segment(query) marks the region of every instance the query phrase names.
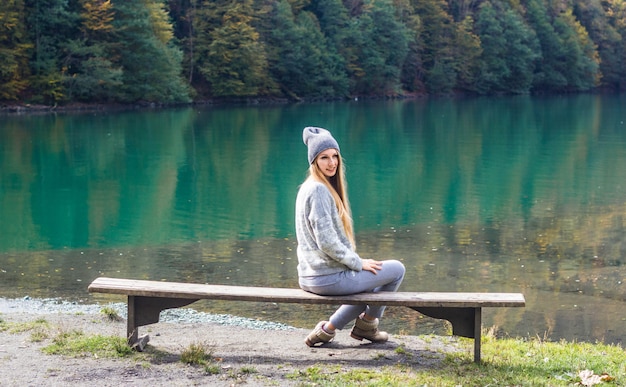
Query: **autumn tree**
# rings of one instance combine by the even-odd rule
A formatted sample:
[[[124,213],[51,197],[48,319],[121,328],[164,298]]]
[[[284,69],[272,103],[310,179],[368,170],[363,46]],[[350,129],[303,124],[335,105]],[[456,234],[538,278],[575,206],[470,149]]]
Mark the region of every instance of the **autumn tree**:
[[[209,84],[211,95],[217,97],[246,97],[266,94],[268,88],[272,88],[269,79],[268,64],[264,46],[259,38],[259,34],[252,25],[254,14],[251,0],[237,1],[221,1],[204,1],[198,7],[196,17],[198,19],[196,31],[197,35],[197,43],[201,45],[196,52],[195,60],[199,72]]]
[[[27,86],[28,67],[29,51],[32,46],[27,40],[26,27],[24,19],[24,0],[5,0],[0,5],[0,100],[16,100],[20,98],[20,94]]]

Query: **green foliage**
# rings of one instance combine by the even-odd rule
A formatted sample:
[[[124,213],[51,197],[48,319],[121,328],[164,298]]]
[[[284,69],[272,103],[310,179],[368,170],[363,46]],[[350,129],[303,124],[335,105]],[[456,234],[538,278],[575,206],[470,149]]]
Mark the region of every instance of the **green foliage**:
[[[593,43],[597,48],[599,59],[599,68],[603,85],[613,88],[623,89],[626,77],[626,63],[625,52],[626,32],[624,28],[626,19],[625,6],[622,0],[603,1],[597,0],[575,0],[573,4],[573,14],[585,29]]]
[[[601,64],[599,74],[604,74],[606,70],[601,66],[604,62],[613,63],[616,68],[617,73],[615,79],[615,86],[622,90],[626,87],[626,62],[626,1],[622,0],[613,1],[611,12],[607,12],[608,23],[614,28],[616,37],[618,36],[621,38],[611,43],[615,45],[616,49],[612,52],[608,52],[609,58],[601,58],[605,56],[598,52],[599,59]],[[581,23],[585,33],[588,33],[590,42],[599,51],[596,39],[589,31],[581,19]]]
[[[109,0],[5,0],[0,6],[0,100],[19,100],[50,104],[72,102],[185,103],[197,94],[202,98],[245,98],[283,96],[297,100],[311,98],[343,98],[355,95],[396,95],[419,92],[446,94],[457,90],[481,94],[585,91],[598,87],[622,89],[626,84],[626,6],[624,0],[575,0],[563,3],[544,0],[480,1],[418,0],[311,1],[307,0],[178,0],[113,1]]]
[[[527,9],[528,21],[537,34],[541,49],[541,60],[537,65],[537,71],[535,75],[534,86],[539,89],[558,90],[566,89],[567,83],[566,75],[564,72],[562,57],[564,56],[563,47],[557,34],[547,14],[547,9],[542,0],[528,0]]]
[[[477,75],[480,69],[480,58],[482,51],[480,37],[473,32],[474,28],[474,19],[470,16],[466,16],[461,22],[457,23],[454,38],[454,68],[457,75],[456,87],[460,89],[472,91],[476,91],[476,86]]]
[[[407,3],[406,6],[399,9],[400,21],[407,26],[408,38],[408,48],[407,55],[401,69],[401,81],[403,88],[409,92],[425,91],[425,87],[422,74],[426,73],[423,67],[421,55],[423,48],[423,43],[420,34],[422,24],[421,19],[414,11],[413,7]]]
[[[237,1],[228,2],[224,8],[219,8],[219,2],[213,5],[207,5],[207,12],[213,12],[221,15],[211,27],[210,31],[206,31],[208,44],[206,48],[205,57],[199,67],[200,72],[210,85],[212,94],[217,97],[230,97],[253,96],[262,94],[264,81],[267,77],[267,61],[263,45],[259,42],[259,34],[251,24],[253,13],[251,0],[241,2]]]
[[[421,21],[420,30],[420,37],[423,43],[420,53],[425,74],[424,82],[429,92],[435,94],[446,94],[452,91],[456,81],[455,62],[452,50],[453,46],[455,30],[451,16],[447,12],[447,5],[444,0],[413,0],[415,10]]]
[[[71,6],[67,0],[25,0],[26,22],[28,26],[29,38],[33,45],[33,55],[30,60],[30,67],[31,77],[29,81],[29,87],[33,102],[44,103],[54,103],[66,101],[67,97],[62,78],[63,64],[68,40],[79,33],[77,22],[79,18],[78,9]]]
[[[530,91],[533,83],[534,72],[537,60],[540,56],[539,44],[534,31],[530,29],[519,14],[511,9],[504,11],[503,18],[502,17],[504,29],[503,34],[505,41],[505,56],[508,70],[508,74],[503,79],[504,91],[510,93],[526,93]]]
[[[81,39],[69,41],[67,47],[67,56],[65,60],[65,65],[63,73],[63,82],[70,100],[90,102],[107,102],[113,100],[116,93],[117,88],[123,85],[122,77],[123,71],[121,67],[116,67],[114,63],[107,58],[107,48],[105,44],[101,43],[91,43],[85,40]]]
[[[0,3],[0,100],[16,100],[20,97],[20,93],[27,87],[27,81],[28,57],[31,46],[27,40],[25,28],[26,25],[23,19],[24,11],[24,2],[21,0],[7,0]]]
[[[520,15],[511,9],[501,6],[497,7],[491,2],[486,2],[481,5],[477,25],[477,30],[482,44],[481,69],[476,90],[484,94],[499,93],[526,93],[530,91],[533,82],[535,63],[540,54],[538,45],[534,33],[524,22]]]
[[[113,40],[111,57],[115,59],[115,64],[122,69],[122,84],[119,88],[119,94],[115,97],[124,102],[135,102],[142,101],[172,103],[189,101],[189,91],[181,76],[182,72],[182,53],[169,38],[171,30],[171,24],[166,26],[163,22],[166,18],[164,4],[158,0],[147,0],[139,2],[116,2],[113,7],[115,14]]]
[[[362,12],[357,21],[358,36],[357,43],[358,61],[363,72],[355,81],[353,92],[359,94],[393,95],[399,93],[401,67],[404,62],[408,52],[408,38],[409,34],[405,26],[395,19],[393,4],[389,1],[366,1]]]
[[[112,46],[109,42],[112,37],[114,15],[112,5],[109,1],[89,0],[80,0],[82,7],[80,14],[80,38],[69,40],[66,47],[66,54],[62,71],[64,84],[67,90],[69,101],[104,102],[113,101],[117,90],[123,83],[122,79],[123,69],[109,58]]]
[[[328,43],[321,31],[317,28],[315,18],[310,12],[301,12],[294,21],[291,10],[287,0],[276,3],[272,25],[276,26],[268,36],[268,40],[274,48],[270,59],[272,74],[280,83],[280,87],[286,95],[297,98],[301,96],[316,97],[348,96],[348,80],[344,68],[342,58],[334,51],[334,47]]]
[[[564,49],[563,64],[569,87],[575,90],[588,90],[597,85],[599,80],[599,56],[586,31],[573,15],[571,10],[560,13],[554,22],[555,29],[560,37]]]
[[[491,2],[486,2],[481,5],[477,23],[478,36],[480,36],[482,45],[482,68],[479,77],[478,89],[483,93],[500,92],[505,90],[504,79],[509,73],[505,58],[505,48],[506,42],[503,35],[504,27],[496,15],[496,11]]]

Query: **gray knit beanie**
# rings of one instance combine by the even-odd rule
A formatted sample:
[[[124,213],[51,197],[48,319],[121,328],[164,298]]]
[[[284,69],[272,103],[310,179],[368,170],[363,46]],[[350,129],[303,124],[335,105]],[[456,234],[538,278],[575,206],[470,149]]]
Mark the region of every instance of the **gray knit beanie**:
[[[306,127],[303,131],[303,140],[308,149],[308,158],[309,164],[312,164],[316,157],[322,152],[327,149],[337,149],[339,152],[339,145],[328,130],[317,127]]]

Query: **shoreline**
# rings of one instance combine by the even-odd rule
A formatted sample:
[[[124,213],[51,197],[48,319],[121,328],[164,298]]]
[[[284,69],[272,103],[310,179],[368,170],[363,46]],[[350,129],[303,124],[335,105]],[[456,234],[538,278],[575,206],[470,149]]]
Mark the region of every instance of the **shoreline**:
[[[182,107],[234,106],[267,106],[325,102],[330,103],[334,102],[408,100],[422,100],[428,98],[440,98],[442,97],[418,93],[408,93],[399,95],[389,96],[382,95],[329,98],[292,99],[275,97],[271,98],[261,97],[218,99],[205,99],[182,103],[167,103],[142,101],[128,104],[118,103],[103,104],[99,103],[83,103],[75,102],[58,105],[32,104],[23,102],[7,101],[0,101],[0,114],[16,115],[64,113],[116,112],[138,110],[155,110]],[[444,98],[467,98],[467,95],[459,94],[452,94]]]

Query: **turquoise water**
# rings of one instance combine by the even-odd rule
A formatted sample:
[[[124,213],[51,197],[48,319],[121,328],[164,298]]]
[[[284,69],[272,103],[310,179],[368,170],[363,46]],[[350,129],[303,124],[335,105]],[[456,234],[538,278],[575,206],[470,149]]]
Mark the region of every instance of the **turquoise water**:
[[[626,161],[625,96],[585,96],[488,98],[461,100],[375,101],[271,106],[189,108],[153,111],[13,116],[0,116],[0,297],[58,297],[82,302],[109,301],[105,296],[87,294],[86,286],[99,275],[163,280],[270,286],[297,286],[293,206],[297,189],[307,173],[306,149],[300,137],[304,125],[327,126],[338,140],[346,163],[359,252],[365,257],[401,259],[408,268],[403,291],[508,291],[525,293],[527,308],[485,311],[485,325],[496,325],[503,334],[620,342],[626,333],[626,271],[625,267]],[[284,305],[270,310],[261,305],[201,303],[200,308],[278,320],[307,327],[326,315],[331,309]],[[423,319],[411,310],[389,308],[388,323],[392,331],[420,333],[443,330],[439,322]]]

